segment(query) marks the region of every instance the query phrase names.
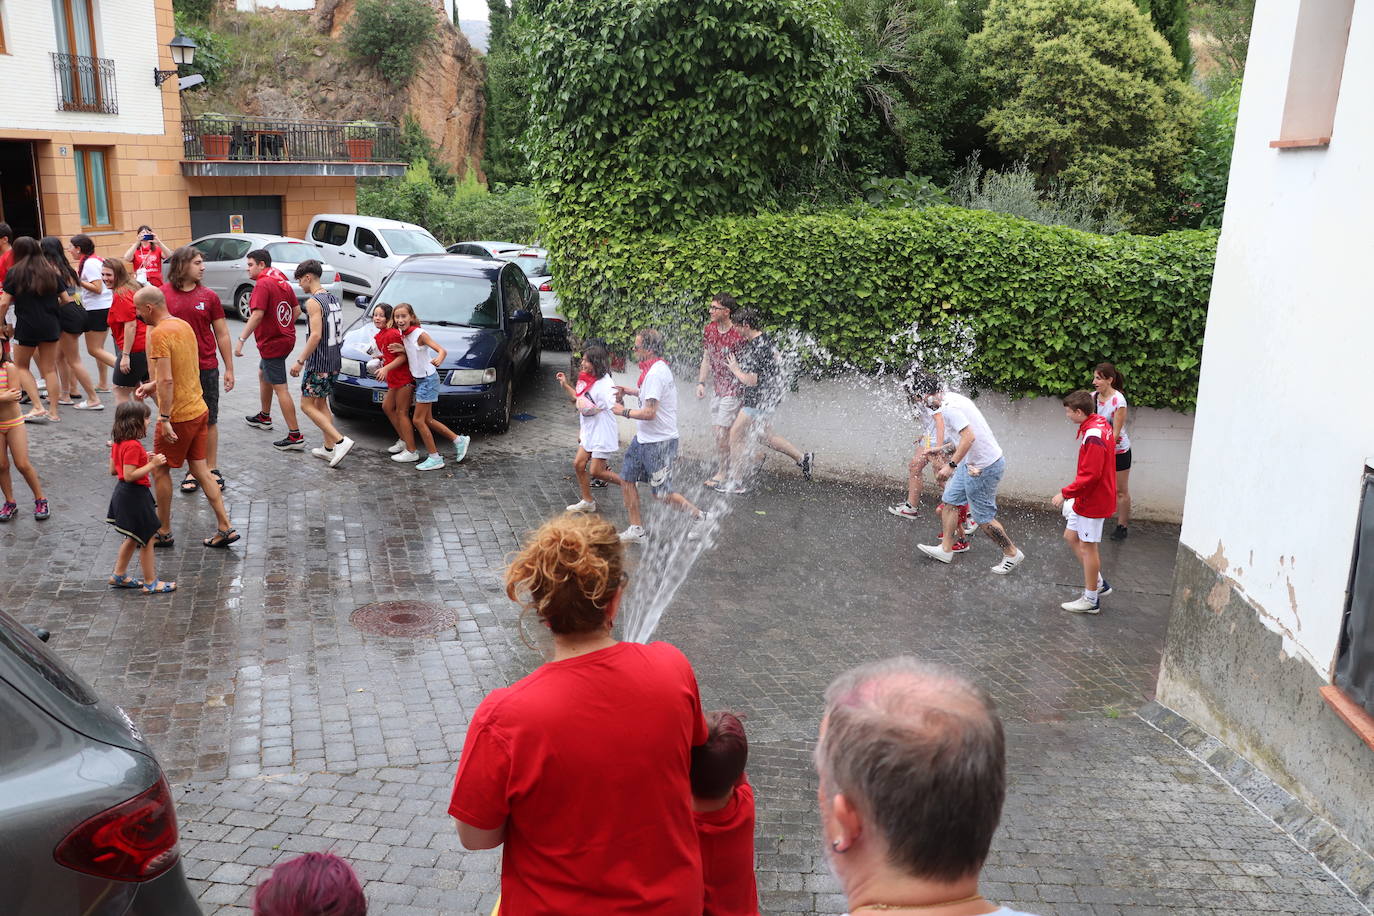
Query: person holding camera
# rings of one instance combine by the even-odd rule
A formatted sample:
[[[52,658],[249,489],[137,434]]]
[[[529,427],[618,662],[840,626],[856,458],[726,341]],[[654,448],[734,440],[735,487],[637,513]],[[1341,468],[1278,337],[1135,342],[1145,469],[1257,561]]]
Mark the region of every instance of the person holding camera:
[[[150,226],[140,225],[136,231],[136,240],[125,252],[124,259],[131,262],[135,269],[135,278],[142,283],[160,287],[163,282],[162,262],[172,253],[158,238]]]

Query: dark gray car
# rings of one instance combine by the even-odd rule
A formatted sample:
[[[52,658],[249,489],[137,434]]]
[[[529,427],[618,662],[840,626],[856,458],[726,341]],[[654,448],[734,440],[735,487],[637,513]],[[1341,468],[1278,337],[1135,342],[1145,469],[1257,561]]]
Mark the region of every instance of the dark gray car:
[[[121,708],[104,701],[27,628],[0,611],[0,891],[7,916],[201,916],[182,870],[172,795],[155,755]]]

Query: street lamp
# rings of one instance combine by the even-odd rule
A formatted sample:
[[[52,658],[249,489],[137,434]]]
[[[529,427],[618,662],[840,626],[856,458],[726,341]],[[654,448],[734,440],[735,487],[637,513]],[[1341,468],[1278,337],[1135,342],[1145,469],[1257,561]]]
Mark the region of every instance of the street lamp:
[[[183,65],[189,65],[193,62],[195,49],[199,46],[193,39],[178,33],[168,45],[174,63],[178,68]],[[154,72],[155,85],[160,86],[168,79],[179,74],[177,69],[163,70],[155,68]]]

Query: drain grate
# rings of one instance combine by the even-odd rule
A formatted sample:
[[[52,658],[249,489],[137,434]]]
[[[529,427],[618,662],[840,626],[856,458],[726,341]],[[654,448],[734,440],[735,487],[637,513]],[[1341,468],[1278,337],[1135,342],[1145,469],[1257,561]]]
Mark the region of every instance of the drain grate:
[[[434,635],[454,628],[457,623],[457,613],[453,608],[416,601],[392,601],[368,604],[358,608],[350,616],[350,624],[368,634],[392,637],[417,637]]]

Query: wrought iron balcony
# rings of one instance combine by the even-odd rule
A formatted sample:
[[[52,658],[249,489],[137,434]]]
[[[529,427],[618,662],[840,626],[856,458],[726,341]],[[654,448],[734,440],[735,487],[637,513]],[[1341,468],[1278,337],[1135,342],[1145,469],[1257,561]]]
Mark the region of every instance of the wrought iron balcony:
[[[114,61],[109,59],[53,52],[51,56],[55,72],[58,106],[58,110],[112,114],[118,114]]]
[[[203,115],[183,119],[185,160],[256,162],[371,163],[396,163],[401,161],[398,132],[394,125],[349,123],[339,121],[274,119],[251,117]]]

